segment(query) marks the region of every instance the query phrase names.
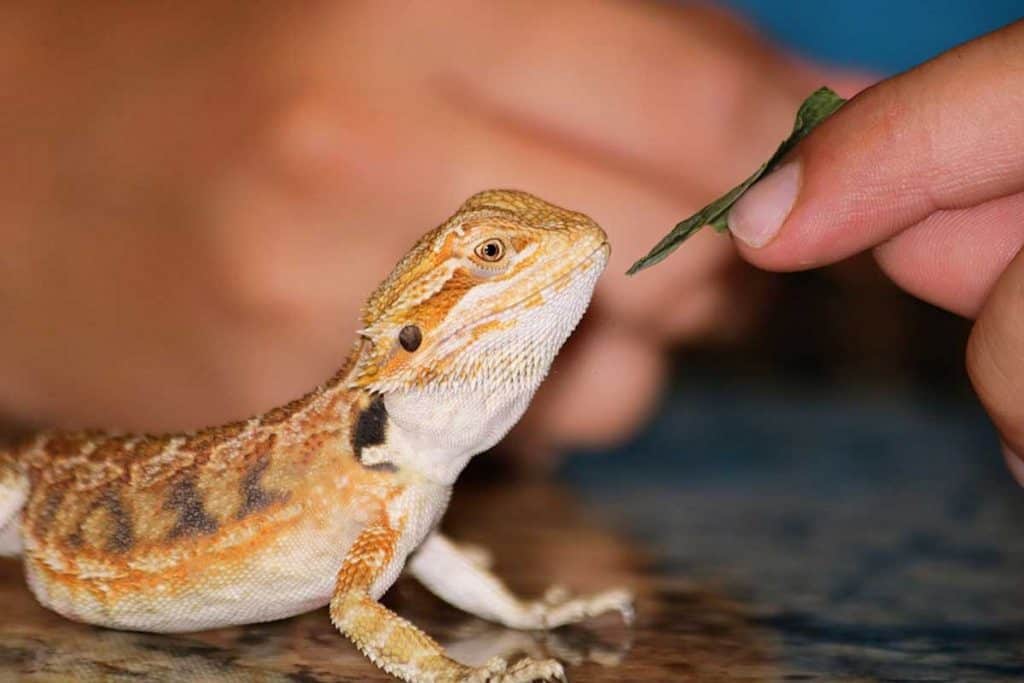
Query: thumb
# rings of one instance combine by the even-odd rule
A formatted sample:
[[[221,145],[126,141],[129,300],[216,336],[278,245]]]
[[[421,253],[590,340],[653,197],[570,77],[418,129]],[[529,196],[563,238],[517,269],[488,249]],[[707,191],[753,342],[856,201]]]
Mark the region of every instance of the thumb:
[[[1006,456],[1011,469],[1024,486],[1024,439],[1024,249],[1016,256],[991,291],[972,330],[967,347],[967,369],[978,396],[1000,433],[1007,452]]]
[[[883,82],[856,97],[804,140],[781,167],[752,187],[730,212],[730,228],[744,257],[760,267],[776,270],[800,269],[827,264],[875,246],[939,210],[968,207],[1014,192],[1024,187],[1024,25],[1024,20],[953,50],[909,72]]]

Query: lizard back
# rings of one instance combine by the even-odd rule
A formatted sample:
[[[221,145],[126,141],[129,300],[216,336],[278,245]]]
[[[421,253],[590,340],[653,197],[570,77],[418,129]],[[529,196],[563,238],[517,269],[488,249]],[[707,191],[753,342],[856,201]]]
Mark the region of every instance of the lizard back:
[[[353,450],[353,432],[368,404],[356,401],[337,382],[254,419],[185,434],[156,436],[112,435],[89,431],[45,433],[12,453],[29,480],[21,530],[29,584],[41,602],[68,617],[109,626],[150,630],[191,630],[204,626],[278,618],[320,606],[328,600],[334,573],[346,549],[373,510],[392,493],[394,481],[359,464]],[[279,598],[256,613],[242,604],[225,609],[216,593],[221,584],[227,597],[261,587],[275,590]],[[310,581],[309,565],[324,565],[322,586]],[[161,598],[176,606],[171,616],[159,608]],[[258,585],[245,585],[246,576]]]

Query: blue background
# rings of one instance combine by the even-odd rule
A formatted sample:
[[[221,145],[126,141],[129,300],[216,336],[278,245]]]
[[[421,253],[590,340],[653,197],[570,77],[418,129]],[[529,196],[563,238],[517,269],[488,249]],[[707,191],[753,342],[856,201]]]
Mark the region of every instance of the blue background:
[[[973,2],[965,0],[836,0],[815,2],[808,0],[725,0],[722,5],[731,7],[749,18],[767,34],[801,54],[839,65],[865,67],[886,75],[900,71],[920,63],[951,47],[1024,17],[1024,0],[981,0]]]

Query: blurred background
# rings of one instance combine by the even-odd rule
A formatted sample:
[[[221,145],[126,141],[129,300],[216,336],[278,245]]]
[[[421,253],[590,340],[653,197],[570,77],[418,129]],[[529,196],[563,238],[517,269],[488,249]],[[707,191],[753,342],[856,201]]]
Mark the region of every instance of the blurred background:
[[[469,194],[487,187],[518,187],[592,216],[609,232],[614,254],[589,313],[522,423],[501,447],[505,465],[530,473],[552,472],[602,518],[654,549],[656,571],[718,584],[777,640],[788,672],[825,680],[876,680],[930,672],[938,681],[1022,676],[1021,497],[1002,467],[995,437],[972,396],[962,364],[969,322],[910,298],[881,277],[869,254],[814,273],[758,274],[737,260],[727,237],[703,232],[658,267],[628,280],[623,271],[670,228],[755,169],[787,134],[800,101],[822,83],[847,95],[1024,15],[1020,0],[622,2],[486,3],[455,0],[443,3],[5,3],[0,10],[0,411],[11,431],[42,426],[177,430],[244,417],[296,397],[330,374],[348,354],[363,299],[418,236],[447,218]],[[475,463],[469,477],[494,478],[497,458]]]
[[[819,273],[769,277],[739,263],[727,238],[703,233],[664,265],[628,280],[622,271],[675,223],[750,173],[787,133],[799,102],[823,82],[847,95],[1018,16],[1017,2],[754,2],[691,3],[657,2],[474,3],[462,0],[434,7],[421,3],[209,3],[182,9],[164,4],[8,3],[0,11],[0,91],[4,92],[0,179],[0,363],[0,413],[10,425],[175,430],[245,417],[298,396],[338,367],[349,350],[363,299],[413,241],[482,187],[518,187],[591,215],[609,231],[615,252],[590,314],[524,421],[504,446],[525,467],[545,469],[567,448],[622,444],[648,422],[673,373],[772,374],[788,384],[811,378],[965,393],[961,359],[966,323],[904,297],[879,276],[868,255]]]

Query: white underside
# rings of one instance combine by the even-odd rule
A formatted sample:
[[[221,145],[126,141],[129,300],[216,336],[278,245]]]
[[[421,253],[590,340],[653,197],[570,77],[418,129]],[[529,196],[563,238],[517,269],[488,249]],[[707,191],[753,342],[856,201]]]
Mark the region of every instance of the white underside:
[[[212,567],[188,577],[188,585],[176,588],[169,583],[159,583],[149,592],[127,593],[113,582],[96,580],[94,585],[101,593],[108,590],[118,596],[116,600],[104,601],[82,591],[70,595],[61,585],[42,582],[33,562],[26,562],[27,579],[30,587],[43,605],[71,619],[118,629],[160,632],[183,632],[280,619],[321,607],[330,599],[337,571],[357,529],[353,527],[349,533],[336,529],[331,533],[314,534],[309,530],[254,556],[247,558],[243,566]]]
[[[311,522],[255,555],[246,558],[243,566],[215,566],[189,573],[189,585],[176,589],[168,584],[157,584],[156,589],[130,594],[112,582],[96,579],[94,585],[101,593],[108,590],[117,594],[117,600],[104,601],[81,591],[71,595],[62,586],[43,583],[33,562],[25,562],[29,586],[43,605],[71,619],[117,629],[157,632],[186,632],[281,619],[317,609],[327,604],[333,595],[338,571],[350,546],[363,528],[363,523],[339,507],[337,518],[330,525],[317,527]],[[414,486],[393,503],[396,509],[408,512],[404,534],[391,565],[371,588],[376,599],[389,588],[404,566],[406,557],[420,544],[436,523],[447,505],[448,493],[437,486]]]

